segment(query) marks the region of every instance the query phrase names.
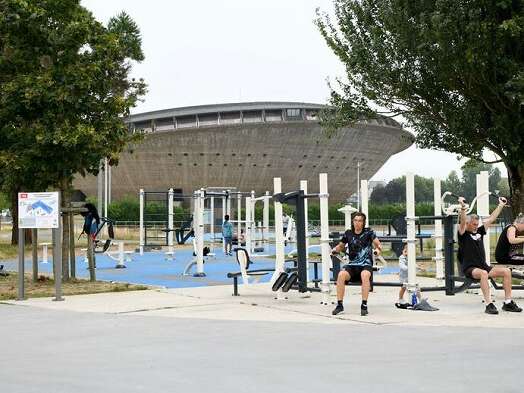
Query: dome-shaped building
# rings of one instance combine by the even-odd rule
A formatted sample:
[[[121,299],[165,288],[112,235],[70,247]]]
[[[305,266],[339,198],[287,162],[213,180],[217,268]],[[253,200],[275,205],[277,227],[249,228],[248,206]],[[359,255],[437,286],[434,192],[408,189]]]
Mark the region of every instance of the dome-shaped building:
[[[283,192],[298,189],[300,180],[309,180],[308,191],[313,192],[318,191],[318,174],[328,172],[330,201],[343,201],[357,190],[357,163],[360,162],[360,179],[370,179],[388,159],[392,155],[409,147],[413,142],[413,136],[392,119],[369,120],[341,130],[336,136],[330,139],[323,134],[317,114],[325,106],[316,104],[293,102],[256,102],[212,105],[177,108],[131,115],[126,121],[132,131],[146,133],[144,140],[122,155],[118,166],[112,168],[111,185],[112,200],[117,199],[125,195],[137,195],[140,188],[150,191],[165,191],[170,188],[178,189],[187,194],[201,187],[233,187],[242,191],[254,191],[258,194],[273,190],[273,177],[281,177]],[[95,176],[75,178],[75,187],[90,195],[96,195],[97,185]]]

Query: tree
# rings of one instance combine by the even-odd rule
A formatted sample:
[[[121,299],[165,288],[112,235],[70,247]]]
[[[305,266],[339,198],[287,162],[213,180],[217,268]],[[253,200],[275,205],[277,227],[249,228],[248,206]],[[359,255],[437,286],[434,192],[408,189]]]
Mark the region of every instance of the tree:
[[[448,177],[444,180],[441,187],[443,192],[448,191],[452,192],[456,195],[463,195],[463,185],[461,181],[458,176],[457,172],[453,170],[449,173]]]
[[[144,60],[139,29],[129,16],[123,13],[111,19],[106,27],[94,19],[91,13],[80,5],[79,0],[34,0],[30,1],[0,0],[0,141],[0,187],[11,195],[12,207],[16,206],[17,191],[45,190],[53,186],[63,191],[66,204],[73,177],[77,175],[97,174],[101,158],[109,157],[111,164],[116,164],[127,143],[136,140],[122,120],[145,92],[144,80],[134,80],[129,77],[132,61]],[[17,218],[13,207],[13,242],[16,242]]]
[[[494,192],[499,189],[499,184],[501,180],[500,170],[492,165],[470,159],[461,167],[462,173],[462,193],[469,202],[477,195],[476,185],[477,187],[476,175],[483,171],[489,171],[489,191]]]
[[[370,201],[373,203],[406,203],[406,177],[402,176],[391,180],[384,186],[378,185],[373,191],[370,197]],[[415,181],[416,199],[417,202],[433,202],[434,197],[433,190],[433,179],[420,176],[415,176],[414,183]]]
[[[345,65],[347,82],[339,81],[341,88],[332,91],[331,102],[335,109],[323,118],[328,133],[363,117],[384,116],[402,116],[416,133],[416,142],[422,147],[444,150],[482,161],[486,150],[494,152],[507,167],[514,213],[524,209],[524,0],[469,0],[465,1],[447,0],[408,1],[404,0],[334,0],[336,23],[332,23],[328,15],[318,13],[316,23],[327,43]]]

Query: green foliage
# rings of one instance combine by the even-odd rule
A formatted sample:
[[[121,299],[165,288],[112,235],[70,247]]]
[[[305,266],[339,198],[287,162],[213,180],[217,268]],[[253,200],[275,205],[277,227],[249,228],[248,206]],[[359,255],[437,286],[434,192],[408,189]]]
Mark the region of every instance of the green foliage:
[[[0,141],[0,186],[10,192],[22,189],[33,190],[45,190],[49,187],[68,187],[75,174],[98,173],[100,159],[108,156],[114,165],[128,142],[135,140],[121,119],[145,92],[145,82],[130,79],[131,60],[143,60],[143,55],[140,48],[140,34],[136,25],[127,15],[121,14],[110,21],[108,29],[95,20],[91,13],[81,6],[78,0],[38,0],[32,1],[0,0]]]
[[[393,179],[386,184],[386,186],[379,185],[375,187],[370,197],[370,203],[403,203],[406,199],[406,180],[405,176],[397,178]],[[433,191],[434,186],[433,179],[420,176],[415,176],[415,197],[418,202],[432,202],[434,198]]]
[[[500,177],[500,170],[492,165],[483,163],[472,159],[466,162],[462,167],[462,179],[459,178],[456,171],[451,171],[446,179],[444,179],[441,185],[442,192],[446,191],[450,191],[455,194],[465,196],[466,200],[471,201],[476,195],[476,175],[483,171],[489,171],[489,189],[494,193],[497,189],[501,195],[509,195],[507,180]],[[376,186],[370,196],[370,202],[376,204],[404,203],[406,199],[405,176],[393,179],[384,186],[380,185]],[[427,178],[419,176],[415,176],[415,198],[417,202],[433,202],[434,198],[434,182],[432,178]]]
[[[11,204],[9,200],[8,195],[4,193],[0,193],[0,210],[7,209],[11,208]]]
[[[503,0],[488,2],[484,0],[457,1],[448,0],[407,1],[403,0],[334,0],[335,22],[319,12],[316,24],[327,43],[345,66],[347,83],[339,81],[339,88],[333,89],[331,103],[336,108],[323,120],[328,133],[362,117],[401,116],[416,133],[418,146],[448,151],[466,157],[482,160],[484,150],[488,149],[498,155],[507,167],[514,204],[524,210],[524,144],[524,112],[521,107],[524,100],[524,2],[520,0]]]
[[[117,201],[110,203],[108,207],[108,217],[114,221],[140,221],[140,207],[139,200],[134,196],[130,196],[128,195]],[[165,204],[158,202],[152,202],[145,205],[144,216],[144,221],[163,221],[167,222],[168,218],[168,212],[167,207]],[[193,214],[189,210],[181,207],[173,207],[173,219],[175,227],[179,226],[181,222],[185,221]]]
[[[462,178],[463,190],[461,195],[464,195],[467,200],[471,201],[476,195],[476,175],[483,171],[489,171],[489,187],[490,191],[496,190],[501,180],[500,170],[494,166],[471,159],[466,162],[462,167]]]

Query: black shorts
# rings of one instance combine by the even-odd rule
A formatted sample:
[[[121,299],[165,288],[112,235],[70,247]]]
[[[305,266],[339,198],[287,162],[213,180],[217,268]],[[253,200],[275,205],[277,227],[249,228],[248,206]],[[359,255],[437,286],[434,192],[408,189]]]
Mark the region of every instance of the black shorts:
[[[490,266],[485,266],[481,267],[477,266],[473,266],[464,270],[463,272],[465,276],[466,277],[471,278],[473,279],[472,275],[472,271],[475,269],[478,269],[487,271],[488,273],[491,271],[492,267]]]
[[[349,282],[356,283],[361,283],[361,275],[362,271],[366,270],[370,272],[372,274],[373,270],[371,266],[358,266],[346,265],[345,264],[344,269],[350,275],[350,279],[345,282]]]
[[[502,259],[497,259],[497,262],[502,264],[517,265],[524,265],[524,254],[514,254],[512,255]]]

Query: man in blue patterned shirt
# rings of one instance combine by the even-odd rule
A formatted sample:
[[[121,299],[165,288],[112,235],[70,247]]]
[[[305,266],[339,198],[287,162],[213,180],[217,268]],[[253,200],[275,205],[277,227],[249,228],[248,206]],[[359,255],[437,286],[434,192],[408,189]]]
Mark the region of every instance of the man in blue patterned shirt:
[[[381,245],[375,233],[372,229],[366,227],[366,215],[360,212],[356,212],[352,218],[352,225],[351,230],[346,230],[340,242],[332,251],[334,253],[339,253],[343,251],[348,256],[349,262],[339,273],[337,279],[337,305],[331,314],[336,315],[344,311],[343,302],[345,291],[345,285],[349,282],[357,282],[361,283],[362,294],[361,315],[364,316],[368,314],[367,302],[370,289],[370,281],[373,265],[373,251],[378,256],[381,251]]]

